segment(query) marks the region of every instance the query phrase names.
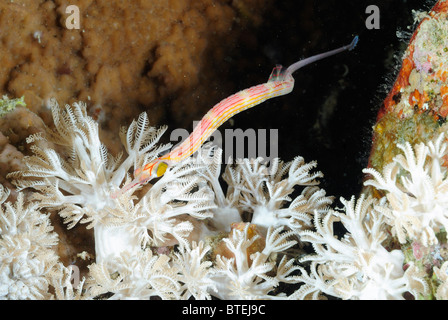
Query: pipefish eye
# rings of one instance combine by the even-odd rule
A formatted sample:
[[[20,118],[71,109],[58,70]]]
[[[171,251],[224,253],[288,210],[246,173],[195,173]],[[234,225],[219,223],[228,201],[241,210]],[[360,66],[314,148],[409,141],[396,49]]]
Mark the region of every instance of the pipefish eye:
[[[156,176],[159,177],[163,175],[166,171],[168,167],[168,164],[164,162],[161,162],[157,167],[156,172]]]

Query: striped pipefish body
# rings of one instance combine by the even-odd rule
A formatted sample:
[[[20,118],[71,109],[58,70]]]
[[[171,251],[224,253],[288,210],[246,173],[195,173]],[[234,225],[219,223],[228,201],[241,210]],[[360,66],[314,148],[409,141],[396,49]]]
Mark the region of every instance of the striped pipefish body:
[[[112,196],[114,198],[136,186],[147,182],[154,178],[161,177],[169,167],[176,163],[181,161],[195,153],[206,140],[212,135],[215,130],[230,118],[238,113],[253,107],[269,99],[290,93],[294,87],[294,79],[291,74],[306,65],[346,50],[352,50],[356,45],[358,41],[357,35],[350,44],[345,46],[301,60],[291,65],[285,70],[279,65],[274,68],[267,82],[240,91],[228,97],[221,101],[208,111],[194,129],[190,136],[178,146],[168,153],[145,165],[141,168],[137,168],[134,173],[134,180],[122,187],[119,191],[115,192]]]

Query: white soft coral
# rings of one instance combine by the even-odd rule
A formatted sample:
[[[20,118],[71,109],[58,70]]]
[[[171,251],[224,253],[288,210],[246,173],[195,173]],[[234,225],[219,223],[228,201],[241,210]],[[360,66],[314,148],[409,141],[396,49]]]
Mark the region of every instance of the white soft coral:
[[[20,192],[15,204],[6,201],[9,194],[9,190],[0,185],[0,299],[41,299],[50,297],[48,290],[50,277],[48,275],[58,259],[52,248],[57,244],[57,235],[53,232],[48,215],[38,212],[36,204],[25,204],[24,195]]]
[[[286,164],[275,158],[268,166],[262,159],[246,160],[227,166],[223,177],[229,186],[225,195],[220,183],[221,149],[203,146],[196,155],[174,165],[138,198],[133,195],[134,188],[116,198],[110,197],[128,177],[128,170],[151,161],[169,146],[155,146],[163,130],[150,127],[145,113],[120,133],[128,155],[124,160],[110,156],[98,138],[98,126],[86,113],[84,104],[75,104],[62,110],[53,100],[52,107],[56,130],[48,129],[46,138],[54,144],[54,148],[39,148],[38,144],[45,140],[41,135],[32,136],[34,156],[25,159],[27,170],[11,174],[21,188],[31,187],[38,191],[32,197],[41,208],[56,209],[71,227],[80,222],[94,228],[95,236],[96,263],[90,266],[90,277],[84,285],[85,297],[107,294],[116,299],[159,297],[169,299],[209,298],[213,296],[224,299],[284,298],[285,294],[275,290],[281,284],[303,284],[290,298],[319,297],[321,293],[343,298],[400,298],[407,290],[416,295],[426,290],[426,286],[411,264],[403,271],[403,254],[396,250],[390,252],[381,245],[385,238],[385,221],[395,226],[394,205],[403,199],[423,201],[423,205],[415,206],[412,210],[444,208],[446,171],[440,166],[447,147],[439,141],[417,151],[417,160],[413,161],[410,147],[405,149],[406,157],[397,158],[391,170],[392,183],[384,182],[390,194],[398,192],[401,198],[388,198],[392,208],[372,198],[344,201],[344,211],[328,210],[333,199],[317,186],[321,173],[312,171],[316,162],[305,163],[301,156]],[[11,266],[15,259],[23,259],[14,267],[0,267],[2,279],[11,279],[11,270],[23,278],[36,273],[37,279],[31,293],[37,297],[53,284],[57,297],[82,298],[81,291],[67,285],[67,272],[49,271],[58,268],[53,250],[34,263],[28,254],[34,250],[28,238],[10,238],[11,226],[21,224],[6,212],[2,218],[1,259]],[[33,237],[44,251],[55,242],[41,213],[29,216],[41,217],[31,228],[43,237]],[[316,254],[301,259],[302,266],[296,264],[297,246],[298,238],[313,245]],[[437,229],[445,226],[443,211],[428,222],[422,221],[430,228]],[[333,227],[336,222],[342,223],[348,233],[341,239],[337,238]],[[396,183],[399,168],[413,173],[403,177],[400,184]],[[0,290],[17,287],[17,281],[11,282]],[[46,274],[57,274],[50,284]],[[24,259],[29,262],[28,269],[21,269]],[[381,176],[373,171],[369,171],[379,180]],[[16,208],[22,208],[20,197]],[[291,195],[298,191],[299,195],[293,199]],[[178,249],[166,249],[176,244]],[[383,186],[380,180],[375,186]]]
[[[175,253],[174,264],[178,269],[181,276],[180,281],[182,284],[180,291],[182,294],[181,299],[189,299],[193,297],[196,299],[211,299],[210,292],[217,292],[216,283],[211,279],[215,271],[212,266],[212,262],[206,259],[206,255],[210,252],[211,247],[206,245],[201,241],[198,243],[193,240],[191,247],[180,247],[178,252]]]
[[[318,178],[323,176],[321,172],[311,172],[316,165],[316,161],[306,163],[302,157],[296,157],[293,161],[285,163],[277,158],[273,159],[269,165],[261,158],[240,160],[234,165],[230,164],[226,167],[223,177],[228,186],[227,193],[225,197],[218,180],[219,176],[219,168],[216,164],[216,154],[215,161],[207,171],[206,178],[210,183],[216,196],[217,208],[213,210],[214,214],[213,224],[222,227],[219,229],[229,231],[232,222],[249,221],[259,227],[264,235],[270,226],[276,227],[285,226],[291,230],[298,231],[312,226],[311,222],[315,211],[325,213],[334,199],[325,195],[325,191],[317,186],[319,183]],[[293,192],[297,191],[297,187],[303,187],[301,194],[294,199],[290,197]],[[217,149],[218,159],[221,153]]]
[[[344,208],[343,212],[330,210],[325,217],[317,213],[314,220],[315,231],[301,231],[301,240],[312,244],[315,254],[307,256],[301,259],[301,263],[311,262],[310,273],[300,266],[301,275],[296,278],[305,284],[292,296],[301,299],[310,297],[317,298],[323,293],[346,299],[403,299],[404,292],[410,292],[415,295],[426,291],[427,287],[422,274],[418,274],[414,266],[410,264],[406,271],[403,270],[404,255],[400,250],[387,251],[381,244],[386,238],[384,216],[374,209],[377,200],[361,196],[357,202],[353,197],[349,202],[341,198]],[[335,238],[334,224],[340,221],[348,232],[341,239]]]
[[[212,217],[212,210],[216,207],[213,201],[214,195],[212,191],[205,183],[198,173],[204,169],[205,164],[192,158],[188,158],[182,163],[178,164],[168,171],[164,175],[148,192],[141,201],[142,205],[141,214],[138,223],[143,225],[151,231],[151,242],[157,246],[169,244],[169,239],[165,236],[169,235],[174,237],[175,241],[187,245],[186,239],[193,230],[193,223],[187,220],[191,218],[197,221]]]
[[[288,272],[287,268],[277,268],[277,264],[273,255],[281,253],[295,245],[297,241],[288,239],[294,232],[282,232],[282,227],[277,228],[269,227],[264,247],[260,250],[253,250],[253,247],[261,236],[250,231],[252,225],[246,224],[243,230],[233,229],[228,238],[223,239],[225,246],[228,251],[228,255],[217,255],[215,271],[212,278],[216,283],[217,289],[216,296],[222,299],[273,299],[275,296],[271,294]],[[286,261],[282,260],[280,266]]]
[[[413,149],[409,143],[396,146],[404,152],[395,157],[392,162],[385,167],[382,174],[371,168],[366,169],[362,172],[373,175],[373,179],[366,181],[364,185],[369,185],[385,192],[388,204],[376,208],[387,217],[387,223],[391,225],[394,233],[402,244],[408,239],[420,242],[425,246],[429,246],[438,243],[436,234],[443,229],[448,230],[448,191],[447,168],[443,165],[448,152],[443,133],[434,141],[427,144],[420,143]]]
[[[204,257],[210,250],[210,246],[205,246],[203,242],[193,242],[191,247],[180,246],[177,252],[171,256],[164,254],[154,254],[150,249],[142,250],[136,253],[124,252],[103,262],[96,263],[89,266],[91,276],[87,282],[86,288],[90,295],[97,296],[108,293],[111,299],[148,299],[152,297],[157,297],[165,299],[188,299],[192,297],[199,299],[211,299],[209,291],[216,291],[216,286],[211,276],[214,272],[211,261],[207,261]]]
[[[111,192],[116,191],[132,166],[137,166],[148,160],[152,160],[161,152],[168,149],[169,145],[154,147],[155,144],[166,129],[156,129],[149,126],[146,115],[142,114],[137,121],[133,122],[127,131],[122,128],[121,137],[129,156],[120,164],[121,155],[115,158],[108,153],[106,148],[99,139],[98,125],[86,112],[86,106],[82,103],[75,103],[62,109],[53,98],[50,103],[55,126],[54,130],[47,128],[44,138],[41,133],[27,138],[28,143],[47,140],[55,145],[55,150],[48,147],[42,148],[36,145],[31,146],[34,156],[24,158],[27,170],[15,172],[9,175],[20,189],[31,187],[40,192],[34,194],[34,199],[39,201],[40,207],[52,207],[60,211],[60,215],[64,217],[70,228],[79,222],[90,223],[90,228],[103,218],[102,210],[107,207],[115,207],[115,202],[110,196]]]
[[[180,298],[180,285],[178,281],[178,276],[177,269],[171,267],[169,263],[170,259],[167,255],[155,255],[148,249],[137,253],[123,252],[118,256],[103,262],[96,263],[89,266],[91,279],[90,277],[86,283],[89,293],[93,296],[97,296],[107,293],[113,295],[108,299],[148,299],[152,297],[159,297],[165,299],[176,299]]]
[[[266,230],[270,225],[275,227],[284,225],[295,231],[311,226],[311,220],[315,211],[326,212],[334,197],[326,197],[324,190],[317,187],[319,183],[317,179],[324,175],[320,172],[310,172],[318,164],[314,161],[306,163],[302,157],[296,157],[293,161],[284,163],[277,158],[272,160],[269,167],[262,163],[263,159],[259,158],[252,160],[245,159],[235,168],[228,167],[226,176],[232,183],[233,187],[240,191],[239,205],[243,211],[252,213],[251,223],[257,224]],[[295,187],[305,187],[296,199],[292,200],[289,196],[295,191]]]
[[[26,170],[10,174],[18,188],[31,187],[38,191],[32,195],[41,207],[58,210],[70,229],[79,222],[88,223],[88,227],[95,227],[95,240],[97,262],[110,257],[119,257],[121,253],[127,251],[136,253],[149,243],[158,246],[182,242],[186,245],[186,240],[193,228],[192,223],[187,219],[204,219],[211,216],[209,209],[214,207],[212,191],[202,183],[203,187],[198,188],[201,178],[194,176],[204,165],[189,158],[173,167],[137,202],[131,191],[121,195],[117,200],[109,196],[118,189],[132,167],[136,168],[155,159],[162,152],[166,151],[170,146],[166,145],[155,146],[164,130],[149,126],[148,118],[144,113],[126,129],[121,129],[120,136],[128,156],[121,162],[121,155],[115,157],[111,156],[99,139],[98,124],[87,115],[85,104],[77,103],[60,108],[54,99],[50,103],[56,130],[47,129],[45,138],[40,134],[29,138],[29,142],[41,142],[47,140],[55,144],[55,149],[32,146],[33,156],[25,158]]]
[[[106,208],[107,216],[102,223],[95,226],[95,241],[97,261],[101,261],[108,257],[119,256],[122,251],[137,252],[148,245],[160,247],[181,244],[187,247],[189,238],[193,237],[194,224],[199,225],[201,220],[211,217],[211,209],[215,208],[213,201],[213,194],[210,190],[195,173],[204,166],[190,158],[172,168],[155,184],[148,191],[137,203],[128,193],[121,196],[115,208]]]

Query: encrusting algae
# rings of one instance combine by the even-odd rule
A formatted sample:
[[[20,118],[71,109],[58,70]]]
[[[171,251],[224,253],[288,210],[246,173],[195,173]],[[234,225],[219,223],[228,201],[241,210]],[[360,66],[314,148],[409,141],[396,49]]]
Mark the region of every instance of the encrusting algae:
[[[416,20],[421,19],[402,58],[402,65],[395,83],[383,103],[377,117],[377,121],[373,129],[373,144],[369,164],[373,168],[380,170],[398,154],[396,144],[408,141],[413,145],[423,141],[429,141],[435,137],[441,132],[446,132],[448,125],[446,121],[448,114],[448,58],[448,2],[439,0],[429,13],[414,13]]]

